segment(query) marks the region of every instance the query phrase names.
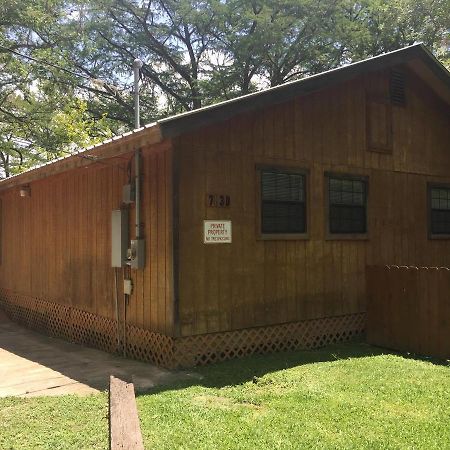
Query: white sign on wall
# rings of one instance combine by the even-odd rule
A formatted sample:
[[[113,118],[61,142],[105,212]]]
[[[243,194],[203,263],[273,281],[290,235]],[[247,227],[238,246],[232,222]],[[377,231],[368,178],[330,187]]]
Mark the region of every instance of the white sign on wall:
[[[207,244],[232,243],[232,225],[230,220],[204,220],[204,243]]]

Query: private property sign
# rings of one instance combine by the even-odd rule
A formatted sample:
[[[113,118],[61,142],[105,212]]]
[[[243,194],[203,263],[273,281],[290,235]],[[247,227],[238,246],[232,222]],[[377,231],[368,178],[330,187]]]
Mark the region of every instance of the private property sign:
[[[204,243],[209,244],[232,243],[232,226],[231,221],[227,220],[204,220]]]

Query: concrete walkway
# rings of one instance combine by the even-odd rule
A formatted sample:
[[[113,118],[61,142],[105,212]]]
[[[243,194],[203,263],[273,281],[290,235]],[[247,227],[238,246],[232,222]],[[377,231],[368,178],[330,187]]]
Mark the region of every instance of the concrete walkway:
[[[146,363],[126,359],[43,335],[24,328],[8,320],[0,310],[0,397],[13,396],[29,397],[34,396],[51,396],[69,394],[86,395],[108,389],[110,374],[134,383],[136,391],[144,391],[156,385],[169,383],[181,378],[192,377],[196,379],[196,375],[185,372],[170,372]]]

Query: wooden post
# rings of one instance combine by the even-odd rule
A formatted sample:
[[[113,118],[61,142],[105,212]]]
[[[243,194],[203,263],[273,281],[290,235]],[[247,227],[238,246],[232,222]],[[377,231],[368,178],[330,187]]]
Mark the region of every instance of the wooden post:
[[[122,449],[125,450],[144,450],[137,409],[135,400],[134,387],[133,383],[128,383],[110,375],[109,403],[110,450]]]

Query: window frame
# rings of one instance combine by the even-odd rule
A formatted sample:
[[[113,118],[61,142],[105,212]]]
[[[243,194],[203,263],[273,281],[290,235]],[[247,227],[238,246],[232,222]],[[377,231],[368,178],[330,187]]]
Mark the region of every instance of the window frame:
[[[432,232],[431,216],[432,208],[432,189],[435,188],[446,189],[450,190],[450,183],[428,182],[427,185],[427,231],[428,239],[433,240],[450,240],[450,233],[441,234],[437,234]]]
[[[325,220],[325,240],[369,240],[369,219],[368,215],[369,209],[369,175],[361,175],[345,173],[331,172],[324,172],[324,188],[325,210],[324,218]],[[354,181],[361,181],[365,183],[365,215],[366,231],[362,233],[332,233],[330,230],[330,210],[329,187],[329,182],[330,178],[347,179]]]
[[[309,239],[310,221],[310,208],[309,210],[310,201],[309,176],[310,172],[308,168],[292,166],[274,165],[258,164],[255,166],[256,172],[256,236],[257,240],[304,240]],[[302,175],[304,177],[305,197],[305,223],[306,231],[302,233],[263,233],[262,228],[262,182],[262,171],[269,171],[283,173]]]

